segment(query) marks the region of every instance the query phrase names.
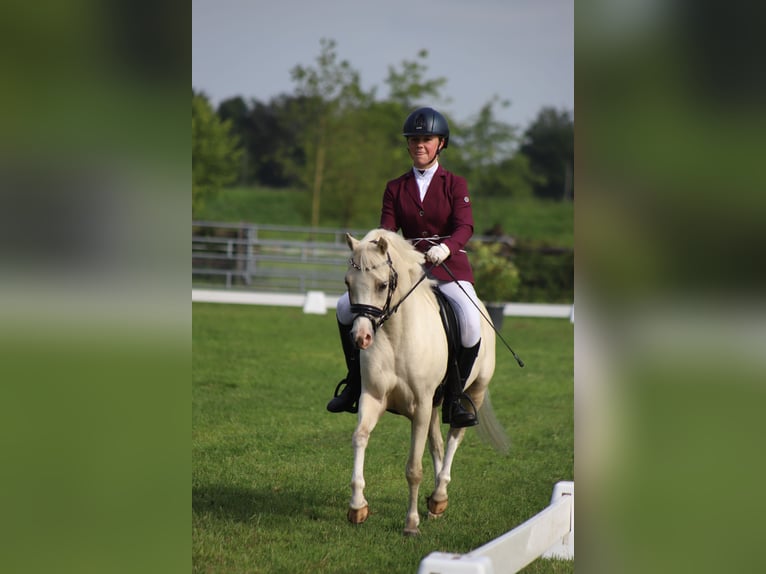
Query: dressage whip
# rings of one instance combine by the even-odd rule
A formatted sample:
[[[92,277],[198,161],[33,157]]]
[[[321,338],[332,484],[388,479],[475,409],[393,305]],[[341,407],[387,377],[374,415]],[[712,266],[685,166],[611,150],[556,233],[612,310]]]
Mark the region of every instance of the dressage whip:
[[[517,362],[519,366],[523,368],[525,364],[512,349],[492,322],[484,313],[481,309],[465,290],[463,287],[455,277],[444,261],[441,265],[453,280],[477,309],[483,318],[488,322],[495,332],[505,345],[506,347],[511,353]]]

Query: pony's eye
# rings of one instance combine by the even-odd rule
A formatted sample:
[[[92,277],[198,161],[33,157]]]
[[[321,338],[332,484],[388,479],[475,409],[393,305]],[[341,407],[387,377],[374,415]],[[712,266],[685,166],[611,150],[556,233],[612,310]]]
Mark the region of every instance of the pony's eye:
[[[386,290],[388,287],[388,282],[383,282],[378,285],[378,290],[381,291]]]

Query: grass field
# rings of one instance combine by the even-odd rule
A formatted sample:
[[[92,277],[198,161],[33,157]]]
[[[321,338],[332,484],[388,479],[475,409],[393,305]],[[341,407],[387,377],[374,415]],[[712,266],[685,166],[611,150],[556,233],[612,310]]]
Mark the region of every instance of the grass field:
[[[203,573],[415,573],[421,558],[434,551],[464,553],[483,544],[529,518],[548,504],[554,483],[560,480],[573,480],[573,325],[567,320],[506,317],[502,333],[527,365],[519,369],[510,353],[498,344],[498,367],[490,390],[494,407],[512,442],[509,457],[499,456],[470,429],[457,455],[450,490],[450,506],[443,519],[421,522],[421,536],[413,539],[402,536],[408,494],[404,471],[409,441],[409,421],[387,413],[371,436],[365,470],[371,517],[362,526],[352,526],[345,519],[352,464],[351,434],[356,421],[355,415],[327,413],[324,406],[344,372],[334,315],[304,315],[301,309],[193,303],[192,547],[194,572]],[[574,572],[573,562],[537,560],[525,572]],[[426,453],[422,513],[432,479]]]

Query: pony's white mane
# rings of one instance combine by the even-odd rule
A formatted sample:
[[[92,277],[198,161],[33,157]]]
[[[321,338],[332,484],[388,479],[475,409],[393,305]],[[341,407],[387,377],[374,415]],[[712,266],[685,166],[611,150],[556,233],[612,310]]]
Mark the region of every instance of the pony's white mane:
[[[379,263],[384,257],[380,252],[378,246],[372,243],[384,238],[386,242],[394,265],[400,275],[406,272],[409,278],[410,284],[418,280],[423,272],[424,254],[417,250],[407,240],[397,233],[382,228],[374,229],[367,233],[360,243],[358,250],[360,267],[371,267]]]

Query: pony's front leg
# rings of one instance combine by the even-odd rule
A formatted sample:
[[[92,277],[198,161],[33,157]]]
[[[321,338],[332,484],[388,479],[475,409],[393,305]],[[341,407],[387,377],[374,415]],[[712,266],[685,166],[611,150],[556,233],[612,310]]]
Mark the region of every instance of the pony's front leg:
[[[369,507],[364,495],[365,482],[364,477],[364,465],[366,448],[371,434],[384,410],[381,403],[363,392],[359,400],[358,423],[352,437],[352,442],[354,453],[354,463],[351,482],[352,494],[347,515],[348,520],[354,524],[361,524],[369,517]]]
[[[406,469],[406,477],[408,482],[410,495],[409,500],[409,506],[404,531],[405,535],[414,536],[420,534],[419,528],[420,518],[418,510],[418,500],[419,488],[423,475],[422,460],[428,435],[429,422],[431,418],[431,411],[430,404],[425,404],[415,409],[415,414],[411,422],[411,447]]]
[[[436,478],[436,484],[433,494],[428,498],[429,518],[437,518],[441,516],[447,508],[448,504],[448,500],[447,487],[451,480],[451,467],[457,450],[465,435],[466,428],[450,428],[448,435],[446,450],[442,467]]]

